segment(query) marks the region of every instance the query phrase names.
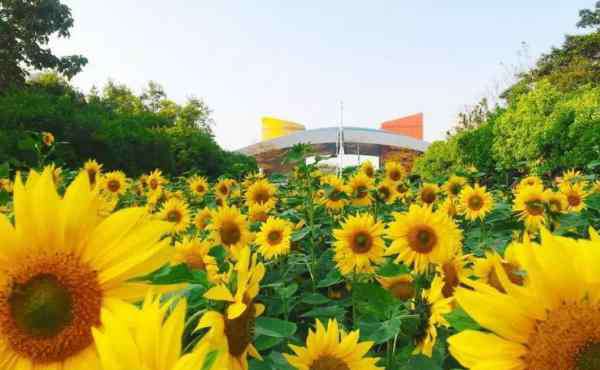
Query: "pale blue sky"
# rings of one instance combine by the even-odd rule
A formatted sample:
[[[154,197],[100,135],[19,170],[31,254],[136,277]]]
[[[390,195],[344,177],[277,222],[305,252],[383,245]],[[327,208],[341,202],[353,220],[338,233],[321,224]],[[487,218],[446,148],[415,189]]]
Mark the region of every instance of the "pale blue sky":
[[[93,85],[102,85],[110,78],[140,90],[149,79],[161,83],[171,98],[182,102],[188,94],[203,98],[214,111],[217,141],[227,149],[235,149],[258,141],[260,136],[260,117],[272,115],[303,123],[310,128],[330,126],[338,122],[340,100],[344,100],[346,125],[376,128],[382,121],[421,111],[425,114],[425,140],[441,139],[461,108],[496,90],[497,83],[507,80],[506,69],[501,63],[509,66],[526,63],[528,59],[518,57],[522,42],[527,42],[531,59],[562,43],[564,33],[575,33],[578,9],[593,7],[594,0],[514,0],[492,1],[471,0],[323,1],[278,1],[106,0],[102,1],[64,0],[72,9],[75,22],[71,39],[52,42],[58,54],[80,53],[89,58],[89,63],[73,83],[86,91]]]

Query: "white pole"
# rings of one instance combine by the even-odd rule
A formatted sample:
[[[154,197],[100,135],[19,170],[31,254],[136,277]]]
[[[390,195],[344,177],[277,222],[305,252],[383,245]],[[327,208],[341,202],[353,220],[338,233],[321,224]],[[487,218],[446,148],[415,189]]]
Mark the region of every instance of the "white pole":
[[[344,147],[343,136],[343,128],[344,112],[344,108],[343,101],[340,101],[340,117],[338,133],[338,154],[337,152],[338,160],[338,176],[342,176],[343,166]]]

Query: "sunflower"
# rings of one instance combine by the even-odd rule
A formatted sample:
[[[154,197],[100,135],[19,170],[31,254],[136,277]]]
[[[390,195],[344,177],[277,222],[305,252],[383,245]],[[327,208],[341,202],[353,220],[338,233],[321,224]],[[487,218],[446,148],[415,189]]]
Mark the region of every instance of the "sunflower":
[[[566,212],[568,207],[568,201],[566,196],[562,192],[558,192],[547,189],[544,194],[544,198],[545,202],[548,206],[550,212],[557,214]]]
[[[210,208],[206,207],[204,207],[197,212],[194,218],[194,224],[198,230],[202,231],[203,230],[207,227],[210,221],[212,216],[212,212]]]
[[[241,251],[235,267],[236,279],[229,279],[235,281],[235,290],[231,290],[227,285],[223,284],[211,288],[203,296],[210,300],[223,301],[227,304],[225,314],[217,311],[208,311],[203,315],[198,324],[198,329],[210,328],[207,334],[202,338],[200,345],[207,344],[210,350],[218,350],[220,358],[223,363],[218,369],[243,370],[248,370],[247,354],[259,359],[262,358],[252,343],[254,333],[255,319],[264,312],[266,306],[254,302],[260,288],[260,283],[265,273],[265,266],[261,263],[257,263],[256,253],[251,255],[249,247],[244,247]]]
[[[0,292],[0,363],[3,370],[30,369],[99,369],[99,363],[92,335],[92,328],[102,328],[101,313],[104,309],[110,310],[124,304],[122,300],[136,300],[145,296],[147,285],[130,282],[132,278],[151,272],[169,261],[171,250],[167,242],[160,242],[161,237],[169,230],[165,222],[150,220],[143,208],[126,208],[104,218],[101,214],[102,201],[97,191],[91,189],[86,175],[82,173],[70,184],[62,198],[57,194],[51,171],[47,168],[41,174],[31,171],[25,185],[17,175],[14,191],[15,227],[0,214],[1,273]]]
[[[365,342],[359,342],[359,330],[353,331],[347,334],[339,328],[336,320],[330,319],[326,328],[319,320],[316,320],[316,330],[310,329],[306,341],[306,347],[302,347],[294,345],[289,345],[295,355],[283,354],[289,364],[299,370],[384,370],[376,365],[379,359],[365,356],[374,343],[369,341]]]
[[[437,327],[442,326],[450,326],[444,316],[452,311],[452,300],[449,298],[445,298],[442,292],[444,283],[440,276],[436,276],[433,280],[429,289],[423,291],[421,298],[416,300],[413,310],[420,316],[420,322],[415,339],[415,349],[412,354],[420,353],[431,358],[434,345],[437,339]]]
[[[529,185],[527,186],[520,187],[516,194],[513,206],[513,210],[519,214],[519,217],[524,223],[527,228],[532,231],[536,230],[545,223],[545,199],[543,186],[539,185]]]
[[[423,183],[419,191],[419,199],[420,203],[427,205],[432,205],[436,201],[438,197],[439,189],[438,185],[430,183]]]
[[[167,183],[167,181],[162,175],[162,171],[157,169],[153,171],[147,176],[147,181],[150,191],[155,191],[159,189],[165,184]]]
[[[454,218],[458,213],[458,208],[457,201],[456,197],[446,197],[438,210],[446,214],[451,218]]]
[[[462,191],[460,192],[459,201],[461,213],[464,214],[466,219],[472,221],[477,220],[475,219],[483,220],[488,213],[493,209],[493,199],[490,193],[486,192],[486,187],[476,184],[472,187],[468,185],[464,187]]]
[[[133,369],[156,370],[197,370],[204,362],[208,354],[208,345],[197,347],[192,353],[183,355],[181,340],[184,330],[186,306],[185,300],[180,300],[170,312],[171,301],[161,305],[161,298],[148,295],[140,309],[133,306],[119,307],[113,311],[103,310],[101,314],[103,325],[101,329],[93,329],[93,334],[101,364],[103,370],[129,370]]]
[[[171,263],[175,265],[183,263],[193,270],[198,270],[205,271],[209,281],[215,284],[222,282],[222,277],[219,273],[219,268],[216,259],[208,253],[211,251],[212,246],[209,242],[194,238],[185,237],[182,241],[175,244],[175,248]]]
[[[438,265],[438,271],[443,281],[442,294],[444,298],[448,298],[452,297],[455,290],[463,281],[472,275],[472,270],[467,266],[471,261],[470,255],[463,255],[459,252],[446,261]]]
[[[387,180],[382,181],[377,187],[378,199],[387,204],[393,204],[397,197],[396,186],[397,185]]]
[[[560,187],[560,192],[566,196],[568,205],[568,210],[572,212],[579,212],[586,207],[585,200],[588,194],[584,188],[584,183],[580,182],[578,183],[572,184],[568,182],[564,182]]]
[[[251,206],[257,204],[259,205],[268,204],[272,207],[274,206],[276,201],[275,194],[277,190],[275,185],[271,184],[267,179],[260,179],[248,187],[246,194],[246,202],[248,206]]]
[[[4,178],[5,179],[0,179],[0,191],[2,191],[10,193],[13,191],[13,185],[10,179]]]
[[[393,161],[387,161],[384,168],[385,172],[385,177],[391,181],[395,183],[403,180],[406,174],[406,171],[404,167],[401,163]]]
[[[235,184],[235,180],[226,178],[223,178],[218,181],[215,185],[215,194],[218,198],[222,199],[226,199],[227,198],[231,195],[232,189]]]
[[[342,208],[346,205],[347,201],[347,197],[346,188],[342,180],[338,177],[334,175],[329,175],[321,179],[321,184],[325,186],[325,193],[322,201],[326,208],[333,210],[338,210]]]
[[[499,279],[506,292],[502,293],[479,282],[472,282],[470,289],[458,288],[454,296],[465,312],[488,331],[467,330],[448,338],[450,353],[466,368],[529,369],[598,369],[598,344],[600,340],[600,301],[597,268],[600,262],[600,242],[596,240],[576,240],[555,236],[542,228],[541,233],[541,244],[525,243],[523,265],[527,278],[527,283],[523,286],[512,284],[500,268]]]
[[[44,144],[45,145],[49,147],[50,146],[55,142],[55,138],[53,134],[49,132],[42,132],[42,141]]]
[[[369,214],[350,215],[341,225],[341,228],[333,231],[333,234],[336,240],[334,244],[335,252],[334,260],[335,260],[338,268],[343,275],[348,275],[352,273],[373,273],[374,269],[373,264],[379,264],[383,262],[383,257],[385,249],[385,244],[382,238],[384,231],[384,225],[375,221],[373,217]]]
[[[408,201],[411,196],[411,193],[410,188],[408,184],[402,181],[398,182],[397,182],[395,187],[396,193],[398,198],[405,202]]]
[[[370,178],[374,178],[375,176],[375,170],[374,166],[371,161],[366,160],[368,161],[363,162],[360,167],[360,171]]]
[[[100,164],[95,160],[89,159],[89,160],[85,162],[83,168],[87,175],[90,183],[93,187],[96,183],[101,173],[102,168],[102,164]]]
[[[450,197],[457,197],[460,193],[467,182],[466,178],[460,176],[452,175],[448,180],[443,186],[442,188],[446,193]]]
[[[369,191],[373,188],[373,180],[363,173],[359,172],[351,177],[348,185],[352,200],[352,205],[359,206],[369,206],[372,202],[372,198]]]
[[[378,277],[377,280],[383,288],[387,290],[395,297],[401,300],[407,300],[413,298],[415,295],[415,288],[412,276],[409,274],[403,274],[398,276],[388,277]]]
[[[272,208],[272,204],[266,203],[261,204],[255,204],[251,205],[248,209],[248,217],[251,222],[265,222],[269,216],[269,212],[270,212]]]
[[[561,177],[556,178],[556,183],[560,185],[562,184],[569,183],[574,183],[579,182],[582,178],[582,173],[579,171],[574,169],[570,169],[563,172]]]
[[[521,264],[516,256],[510,252],[510,245],[505,252],[505,258],[503,258],[494,252],[486,252],[485,257],[474,259],[473,272],[480,282],[488,284],[499,291],[505,293],[506,292],[500,281],[499,274],[496,269],[498,268],[502,268],[504,274],[513,284],[522,285],[524,284],[524,275],[521,269]]]
[[[162,208],[158,216],[161,220],[169,222],[172,225],[172,229],[174,233],[185,231],[190,224],[190,213],[187,204],[183,201],[177,198],[171,198],[164,203]]]
[[[126,175],[121,171],[112,171],[105,174],[102,178],[102,189],[106,191],[109,194],[117,196],[125,193],[127,189],[127,185],[128,183]]]
[[[389,226],[387,233],[388,238],[392,240],[392,243],[386,252],[386,256],[398,254],[396,261],[401,261],[408,265],[413,265],[417,272],[424,272],[430,263],[442,263],[448,260],[449,256],[455,255],[461,246],[462,234],[452,219],[440,211],[434,212],[427,206],[411,205],[407,213],[394,213],[394,220]]]
[[[530,186],[543,187],[543,182],[538,176],[532,175],[526,177],[521,180],[520,181],[516,188],[516,191],[520,191],[522,188]]]
[[[269,217],[266,222],[262,224],[259,232],[257,233],[255,242],[258,246],[258,251],[262,256],[268,260],[270,260],[282,255],[287,255],[290,251],[292,229],[292,225],[289,221],[279,218],[273,217]]]
[[[202,176],[195,176],[191,178],[190,178],[188,182],[189,188],[194,195],[200,198],[202,198],[207,192],[209,188],[208,182],[206,178]]]
[[[212,212],[212,223],[207,227],[211,232],[210,236],[217,244],[221,244],[228,249],[232,256],[236,257],[239,251],[248,245],[252,239],[252,234],[248,228],[248,224],[245,216],[241,213],[239,209],[235,207],[223,206]]]

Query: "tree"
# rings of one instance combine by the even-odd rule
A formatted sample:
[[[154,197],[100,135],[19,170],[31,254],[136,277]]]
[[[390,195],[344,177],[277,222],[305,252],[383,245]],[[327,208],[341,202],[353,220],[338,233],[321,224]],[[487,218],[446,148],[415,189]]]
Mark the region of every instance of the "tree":
[[[122,113],[139,113],[144,111],[145,107],[140,98],[134,94],[130,88],[123,84],[119,84],[109,80],[108,84],[103,88],[102,99],[103,103],[115,112]]]
[[[600,0],[595,5],[595,10],[586,9],[580,10],[579,15],[580,15],[580,19],[576,26],[583,28],[587,28],[600,27]]]
[[[0,0],[0,92],[4,91],[11,86],[23,86],[30,69],[55,69],[69,78],[81,71],[82,67],[87,64],[87,59],[80,55],[57,57],[47,46],[51,35],[56,34],[60,37],[69,37],[73,22],[70,8],[57,0]]]
[[[167,96],[162,85],[153,81],[149,81],[147,87],[143,91],[140,97],[142,101],[149,110],[154,113],[158,112],[161,108],[161,102],[167,98]]]
[[[212,134],[212,127],[213,121],[210,117],[211,111],[204,101],[192,96],[188,100],[186,104],[181,107],[176,121],[176,125],[188,128],[196,128],[204,130],[208,133]]]

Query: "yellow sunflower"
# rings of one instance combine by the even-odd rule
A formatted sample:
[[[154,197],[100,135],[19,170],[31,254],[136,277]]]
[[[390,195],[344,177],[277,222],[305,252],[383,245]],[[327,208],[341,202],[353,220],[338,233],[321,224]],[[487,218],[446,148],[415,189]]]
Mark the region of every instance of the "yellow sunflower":
[[[522,285],[524,284],[524,274],[521,268],[521,263],[515,254],[510,253],[510,245],[505,252],[505,258],[503,258],[494,252],[486,252],[484,258],[475,258],[473,266],[473,274],[477,277],[480,282],[488,284],[499,291],[505,293],[505,291],[500,281],[499,274],[496,269],[498,268],[502,268],[504,274],[513,284]]]
[[[536,230],[545,223],[545,199],[543,186],[539,185],[529,185],[527,186],[520,187],[516,194],[513,206],[513,210],[519,214],[519,217],[524,223],[527,228],[532,231]]]
[[[234,257],[252,241],[252,235],[248,227],[248,223],[245,216],[241,213],[239,209],[235,207],[223,206],[212,212],[212,221],[208,228],[211,232],[210,236],[213,241],[218,244],[222,244],[231,254]]]
[[[9,192],[7,193],[12,193],[13,189],[13,185],[10,179],[4,178],[5,179],[0,179],[0,191]]]
[[[336,240],[334,244],[335,252],[334,260],[335,260],[338,268],[343,275],[348,275],[352,273],[374,273],[374,268],[373,264],[379,264],[383,262],[383,257],[385,250],[385,244],[382,238],[384,231],[384,225],[375,221],[372,215],[368,214],[350,215],[341,225],[341,229],[336,229],[332,232]]]
[[[416,300],[414,309],[419,316],[421,320],[415,339],[415,349],[412,354],[420,353],[431,358],[434,345],[437,339],[437,327],[442,326],[449,326],[444,316],[452,311],[452,299],[444,297],[442,291],[444,283],[441,277],[436,276],[432,282],[430,288],[423,291],[421,299]]]
[[[42,132],[42,141],[46,146],[50,146],[54,143],[55,139],[54,135],[52,133],[48,132]]]
[[[531,175],[526,177],[521,180],[520,181],[516,188],[516,191],[520,191],[522,188],[530,186],[543,187],[543,183],[541,179],[539,177],[534,175]]]
[[[397,197],[396,184],[386,180],[377,185],[377,190],[378,198],[382,201],[387,204],[393,204]]]
[[[84,167],[83,168],[87,175],[90,183],[93,187],[96,183],[101,174],[102,168],[103,165],[98,163],[96,160],[90,159],[84,163]]]
[[[546,189],[544,196],[545,202],[548,206],[550,212],[558,214],[559,213],[563,213],[567,211],[568,205],[567,197],[563,193],[554,191],[550,189]]]
[[[376,365],[379,359],[365,356],[374,343],[369,341],[365,342],[359,342],[359,332],[358,330],[347,333],[340,329],[336,320],[330,319],[326,328],[319,320],[316,320],[316,330],[310,329],[306,341],[306,347],[302,347],[294,345],[289,345],[295,355],[283,354],[289,364],[299,370],[384,370]]]
[[[574,183],[578,182],[583,179],[582,178],[582,173],[579,171],[574,169],[570,169],[563,172],[561,177],[556,178],[556,183],[560,185],[566,183]]]
[[[203,364],[209,352],[208,345],[199,346],[191,353],[183,355],[181,340],[184,332],[186,309],[186,304],[184,300],[180,300],[170,312],[171,302],[160,304],[160,297],[154,298],[148,294],[140,309],[133,306],[124,306],[115,311],[103,310],[101,315],[103,324],[102,328],[93,330],[93,334],[101,364],[103,370],[198,370]],[[211,369],[217,370],[214,362]]]
[[[430,183],[423,183],[419,191],[419,196],[418,198],[420,203],[427,205],[432,205],[436,201],[438,197],[439,189],[438,185]]]
[[[216,259],[209,254],[212,246],[209,242],[194,238],[185,237],[181,242],[176,243],[174,252],[171,263],[175,265],[183,263],[187,265],[191,269],[205,271],[210,282],[217,284],[222,281],[222,277],[219,273],[219,268]]]
[[[235,180],[226,178],[223,178],[218,181],[215,185],[215,195],[219,198],[224,199],[228,198],[233,190],[233,186],[235,185]]]
[[[387,233],[388,238],[392,240],[392,245],[386,250],[386,255],[397,255],[396,262],[401,261],[407,265],[412,265],[417,272],[426,271],[430,263],[439,264],[444,262],[457,253],[461,246],[462,233],[451,218],[441,211],[433,212],[430,207],[426,206],[411,205],[407,213],[394,213],[394,220],[389,226]]]
[[[202,176],[195,176],[191,178],[190,178],[188,182],[189,188],[194,195],[200,198],[201,198],[208,192],[209,188],[208,182],[206,178]]]
[[[275,185],[271,184],[267,179],[260,179],[248,187],[246,194],[246,202],[249,207],[256,204],[260,205],[269,204],[272,208],[275,204],[276,200],[275,194],[277,190]]]
[[[396,183],[396,188],[395,186],[397,197],[398,198],[405,202],[407,202],[411,197],[411,193],[410,188],[408,184],[402,181]]]
[[[206,207],[204,207],[197,212],[194,218],[194,224],[198,230],[202,231],[203,230],[207,227],[210,221],[212,216],[212,212],[210,208]]]
[[[472,187],[467,184],[460,193],[459,200],[460,208],[461,212],[467,220],[475,221],[476,219],[483,220],[488,213],[491,212],[494,203],[491,194],[486,191],[486,187],[476,184]]]
[[[321,178],[321,184],[327,188],[323,197],[322,201],[326,208],[336,211],[344,207],[347,203],[347,197],[346,188],[342,180],[338,177],[334,175],[329,175]]]
[[[580,182],[573,184],[568,182],[564,182],[560,187],[560,191],[567,198],[568,208],[569,212],[579,212],[586,207],[585,200],[588,195],[584,188],[584,183]]]
[[[177,198],[171,198],[164,203],[158,217],[164,221],[168,222],[172,225],[172,229],[175,233],[185,231],[190,224],[190,214],[188,206],[185,202]]]
[[[443,186],[442,188],[446,193],[450,197],[457,197],[467,183],[467,181],[465,177],[453,175],[448,180]]]
[[[250,206],[248,210],[248,217],[251,222],[265,222],[269,216],[269,214],[272,208],[272,204],[268,203],[258,204],[257,203]]]
[[[469,255],[462,255],[460,251],[448,260],[438,265],[438,271],[443,281],[442,294],[444,298],[451,298],[456,288],[466,279],[472,275],[472,270],[467,266],[471,263],[471,259]]]
[[[239,258],[235,266],[236,279],[230,279],[235,281],[235,290],[224,284],[215,286],[205,293],[204,297],[210,300],[223,301],[227,303],[225,314],[217,311],[208,311],[203,315],[198,324],[198,329],[210,328],[207,334],[202,338],[200,345],[207,344],[210,350],[218,350],[220,359],[224,363],[217,369],[240,370],[248,370],[247,354],[259,359],[262,358],[252,343],[254,332],[255,319],[264,312],[265,306],[254,301],[260,289],[260,283],[265,273],[265,266],[261,263],[257,263],[256,253],[251,255],[249,247],[244,247],[240,253]]]
[[[97,191],[91,189],[86,175],[82,173],[69,185],[63,198],[57,194],[50,169],[46,169],[42,174],[31,171],[25,185],[17,175],[14,191],[15,227],[4,216],[0,215],[0,267],[0,362],[2,370],[33,369],[99,369],[100,365],[92,335],[92,328],[102,328],[101,311],[114,309],[125,304],[122,300],[136,300],[146,296],[148,285],[130,282],[132,278],[149,273],[169,261],[171,250],[167,242],[160,242],[161,237],[169,230],[165,222],[151,220],[143,208],[127,208],[103,218],[101,208],[103,204]]]
[[[373,187],[373,180],[363,173],[359,172],[351,177],[348,184],[349,190],[351,193],[352,205],[359,206],[367,206],[372,203],[372,199],[370,191]]]
[[[412,276],[409,274],[403,274],[398,276],[388,277],[378,277],[377,280],[383,288],[387,290],[395,297],[401,300],[407,300],[413,298],[415,295],[415,288]]]
[[[125,193],[127,189],[128,183],[126,175],[121,171],[112,171],[105,174],[102,178],[102,189],[108,193],[116,196],[121,195]]]
[[[274,217],[269,217],[266,222],[262,224],[259,232],[257,233],[255,242],[258,246],[258,251],[265,259],[270,260],[280,256],[289,254],[291,244],[292,224],[286,220]]]
[[[393,161],[387,161],[384,167],[385,173],[385,177],[391,181],[395,183],[403,180],[406,174],[406,171],[404,167],[401,163]]]
[[[363,162],[360,167],[360,171],[370,178],[374,178],[375,176],[375,170],[374,166],[371,161],[366,160],[368,161]]]
[[[466,368],[481,369],[598,369],[598,344],[600,340],[600,296],[598,288],[599,278],[597,267],[600,263],[600,242],[596,240],[576,240],[551,235],[548,231],[541,229],[541,246],[524,242],[523,268],[528,279],[524,286],[512,284],[501,268],[497,268],[499,280],[507,293],[502,293],[476,281],[468,288],[458,288],[454,297],[467,314],[482,326],[487,331],[465,330],[448,339],[450,353]]]
[[[150,191],[154,191],[160,189],[163,185],[167,183],[167,181],[162,175],[162,171],[157,169],[153,171],[147,176],[147,181]]]
[[[456,197],[446,197],[441,205],[439,209],[442,212],[446,214],[451,218],[455,218],[458,213],[458,206]]]

